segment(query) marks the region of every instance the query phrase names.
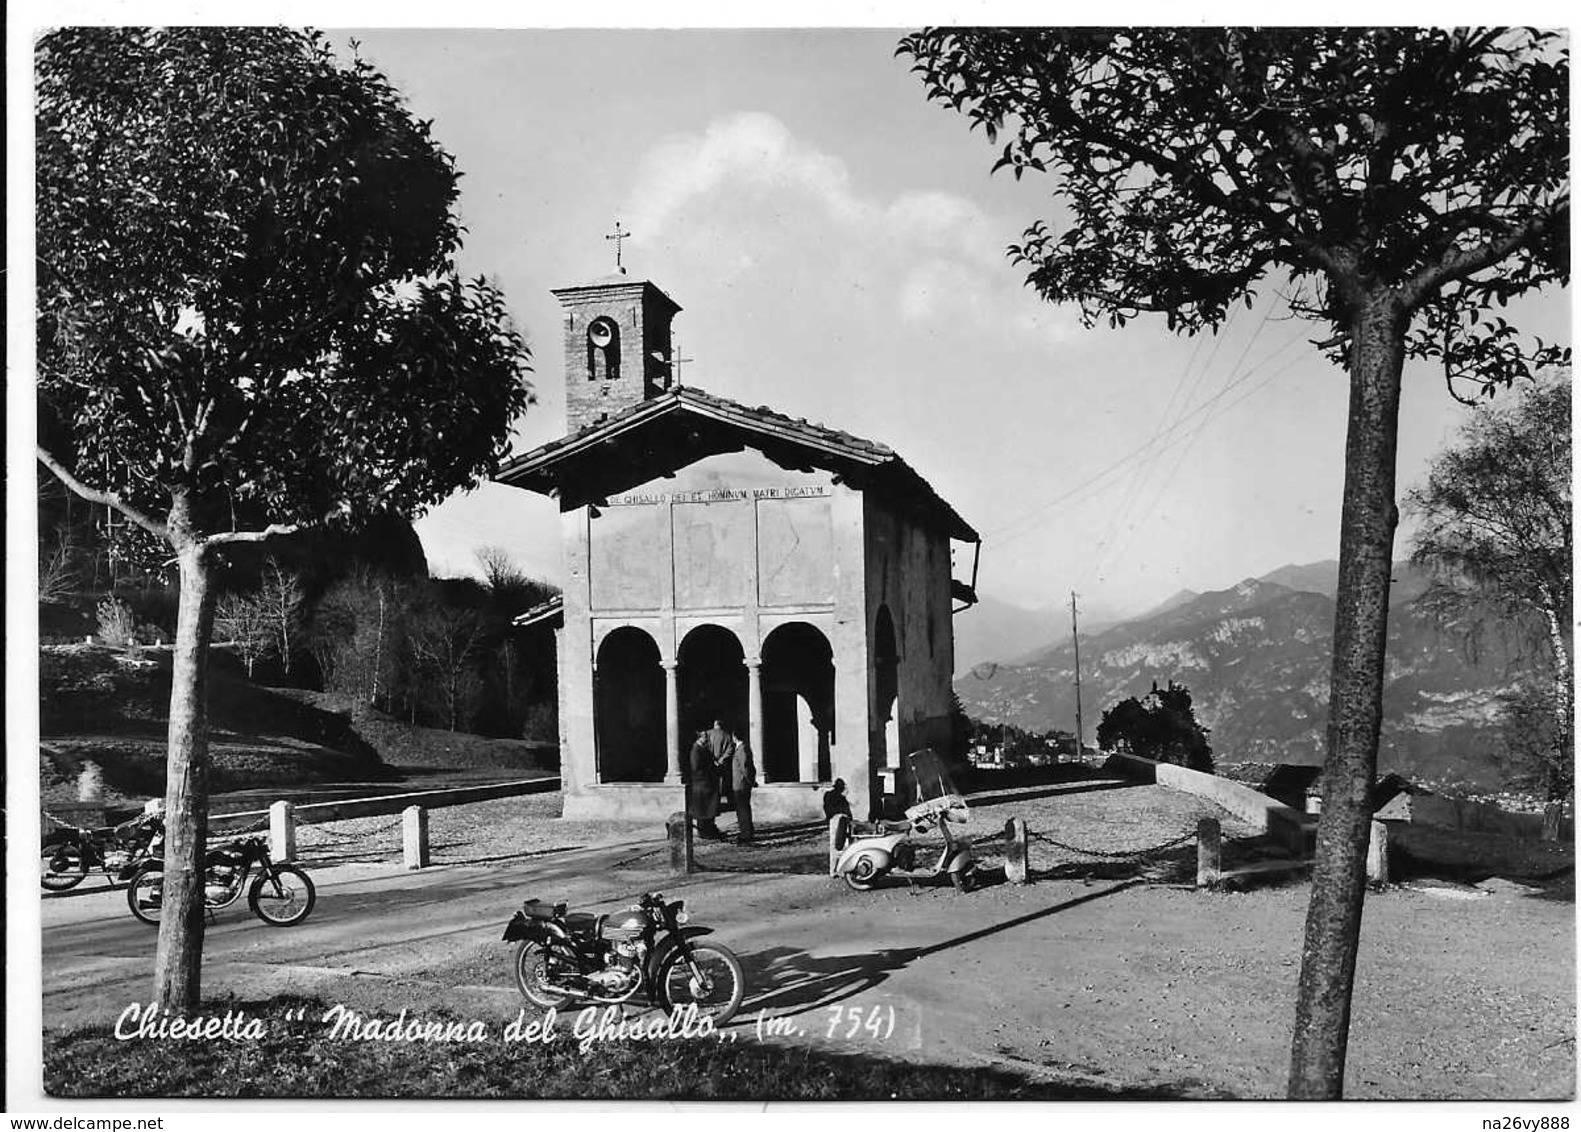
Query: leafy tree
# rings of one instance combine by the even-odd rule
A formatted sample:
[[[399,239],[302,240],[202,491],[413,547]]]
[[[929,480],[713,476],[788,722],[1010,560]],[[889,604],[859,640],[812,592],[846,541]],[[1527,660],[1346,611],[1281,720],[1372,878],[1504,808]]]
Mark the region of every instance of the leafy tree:
[[[1563,803],[1573,791],[1573,666],[1570,631],[1573,610],[1571,496],[1571,384],[1568,373],[1556,373],[1522,386],[1510,404],[1477,408],[1461,429],[1456,442],[1433,461],[1424,483],[1407,494],[1407,506],[1421,522],[1413,542],[1413,561],[1433,572],[1435,583],[1424,597],[1443,618],[1475,630],[1494,622],[1507,634],[1512,627],[1529,627],[1550,687],[1545,691],[1523,685],[1507,707],[1512,731],[1525,731],[1511,746],[1521,782],[1541,788],[1550,803]],[[1541,728],[1532,727],[1533,715],[1546,704],[1553,718]]]
[[[179,568],[180,596],[170,705],[165,902],[155,962],[154,998],[168,1011],[188,1011],[199,1001],[208,780],[206,673],[215,604],[214,571],[225,549],[327,524],[351,525],[382,512],[413,513],[479,480],[505,451],[512,422],[528,403],[524,348],[495,289],[455,276],[457,171],[386,79],[363,60],[342,66],[319,34],[272,27],[171,28],[78,27],[41,36],[36,49],[39,461],[81,497],[115,510],[163,543]]]
[[[1294,309],[1328,327],[1321,346],[1344,365],[1351,389],[1326,775],[1330,798],[1320,825],[1292,1048],[1290,1096],[1304,1098],[1341,1096],[1369,829],[1368,788],[1375,773],[1393,537],[1397,521],[1394,474],[1400,385],[1406,356],[1439,359],[1452,393],[1467,380],[1487,391],[1569,352],[1541,344],[1528,352],[1514,328],[1485,312],[1528,290],[1568,280],[1568,55],[1562,33],[1445,29],[944,29],[908,35],[897,50],[913,59],[929,93],[1005,144],[996,167],[1049,174],[1070,217],[1062,232],[1035,222],[1011,253],[1046,300],[1079,303],[1085,321],[1121,325],[1141,312],[1162,312],[1172,330],[1213,329],[1267,277],[1292,284]]]
[[[1188,687],[1170,681],[1165,689],[1159,689],[1155,681],[1149,694],[1140,700],[1132,696],[1117,703],[1103,714],[1097,730],[1097,741],[1103,750],[1124,749],[1144,758],[1176,764],[1211,773],[1213,765],[1207,731],[1196,719]]]

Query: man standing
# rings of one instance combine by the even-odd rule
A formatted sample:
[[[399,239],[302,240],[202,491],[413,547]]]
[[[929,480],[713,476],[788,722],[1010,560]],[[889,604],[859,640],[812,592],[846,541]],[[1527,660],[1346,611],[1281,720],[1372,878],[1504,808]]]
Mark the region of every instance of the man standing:
[[[705,838],[717,839],[722,836],[716,824],[719,802],[718,763],[730,739],[720,722],[716,720],[712,729],[700,733],[690,752],[690,796],[692,817],[696,821],[698,833]]]
[[[756,770],[752,751],[746,738],[738,732],[731,736],[730,748],[725,761],[721,766],[722,775],[728,775],[738,823],[737,843],[750,844],[754,839],[754,829],[751,805],[751,793],[756,784]]]

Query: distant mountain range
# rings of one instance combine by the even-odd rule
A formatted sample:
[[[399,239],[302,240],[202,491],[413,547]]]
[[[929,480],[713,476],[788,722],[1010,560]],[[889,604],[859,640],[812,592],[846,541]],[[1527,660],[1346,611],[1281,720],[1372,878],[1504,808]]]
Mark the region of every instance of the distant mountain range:
[[[1103,711],[1128,695],[1144,696],[1154,681],[1186,683],[1219,762],[1321,763],[1324,751],[1337,563],[1330,561],[1284,567],[1226,590],[1197,594],[1186,590],[1139,618],[1081,633],[1082,702],[1087,743],[1092,743]],[[1490,760],[1499,694],[1510,686],[1509,657],[1491,648],[1477,663],[1415,603],[1428,584],[1418,570],[1399,562],[1392,588],[1380,770],[1488,787],[1499,784],[1497,768]],[[1074,656],[1067,629],[1047,636],[1043,647],[1019,657],[1007,646],[1005,662],[964,667],[954,684],[965,709],[976,718],[1036,729],[1075,730]],[[957,617],[958,633],[974,614]]]

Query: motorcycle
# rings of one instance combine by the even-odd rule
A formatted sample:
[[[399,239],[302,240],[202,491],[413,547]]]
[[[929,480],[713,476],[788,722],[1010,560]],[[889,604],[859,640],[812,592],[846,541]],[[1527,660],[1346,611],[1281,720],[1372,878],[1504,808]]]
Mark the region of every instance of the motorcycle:
[[[210,850],[205,857],[204,892],[205,909],[211,913],[233,905],[246,889],[250,911],[266,924],[277,927],[292,926],[303,922],[313,909],[317,890],[307,873],[293,864],[272,862],[264,839],[252,837]],[[128,882],[127,901],[132,913],[139,921],[156,926],[162,910],[163,860],[150,859],[129,867],[121,876]]]
[[[666,902],[661,894],[649,893],[624,911],[603,915],[567,911],[564,903],[552,905],[535,898],[525,901],[506,926],[503,941],[518,943],[513,963],[517,987],[525,999],[542,1008],[559,1007],[574,999],[606,1004],[624,1003],[643,991],[650,1002],[668,1013],[688,1006],[720,1027],[731,1019],[743,1003],[745,984],[740,961],[725,945],[695,941],[714,929],[689,925],[683,901]]]
[[[855,831],[843,823],[837,840],[835,872],[855,891],[870,891],[891,871],[925,877],[947,876],[958,891],[970,891],[976,857],[971,841],[953,834],[950,824],[969,821],[969,809],[934,752],[925,749],[905,757],[918,802],[905,809],[905,822],[882,822],[873,830]],[[930,832],[936,825],[943,837],[943,849],[934,863],[919,867],[918,850],[913,836]]]
[[[40,884],[44,890],[54,892],[66,891],[76,886],[93,870],[101,870],[107,874],[118,874],[146,859],[163,831],[163,823],[158,816],[144,814],[118,825],[98,828],[64,827],[45,836],[42,841]]]

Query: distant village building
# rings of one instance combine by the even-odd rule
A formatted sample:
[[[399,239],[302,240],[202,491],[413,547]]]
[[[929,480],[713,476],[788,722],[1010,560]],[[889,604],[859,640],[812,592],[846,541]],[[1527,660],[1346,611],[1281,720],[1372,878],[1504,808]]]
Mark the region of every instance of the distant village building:
[[[749,735],[761,769],[753,806],[761,818],[821,818],[820,787],[843,777],[857,814],[879,810],[903,752],[949,744],[954,612],[976,600],[971,584],[952,578],[952,541],[972,545],[973,584],[980,537],[914,470],[884,445],[691,388],[673,380],[671,322],[680,307],[655,285],[620,274],[554,291],[563,307],[568,435],[510,461],[496,481],[549,495],[559,500],[566,583],[563,599],[522,616],[517,623],[556,626],[564,815],[660,818],[680,808],[680,761],[698,732],[717,718]]]

